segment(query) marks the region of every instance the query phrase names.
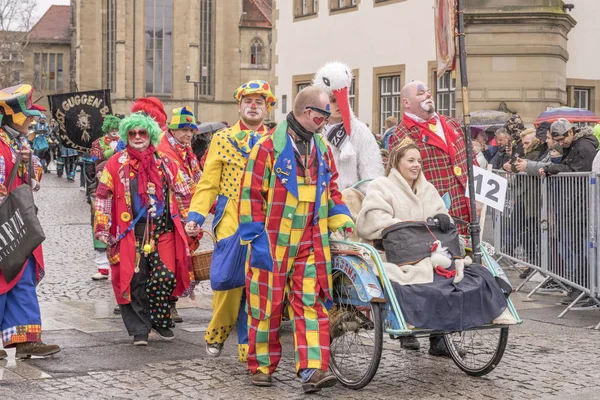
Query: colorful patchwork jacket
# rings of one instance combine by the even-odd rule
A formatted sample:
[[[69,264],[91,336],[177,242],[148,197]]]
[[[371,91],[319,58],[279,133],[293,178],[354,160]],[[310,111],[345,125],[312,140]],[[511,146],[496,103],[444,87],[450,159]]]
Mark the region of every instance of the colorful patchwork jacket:
[[[271,313],[273,271],[279,271],[288,255],[293,217],[299,204],[299,186],[297,180],[297,167],[292,140],[287,132],[287,122],[281,122],[272,135],[262,138],[252,150],[244,176],[240,198],[239,212],[240,218],[240,231],[242,243],[251,243],[251,248],[247,264],[248,274],[247,287],[249,310],[255,318],[263,319]],[[318,164],[310,167],[318,171],[311,171],[311,175],[317,175],[314,213],[312,223],[319,226],[320,242],[313,244],[315,261],[317,268],[316,277],[322,290],[320,294],[329,306],[331,299],[331,258],[329,244],[329,232],[336,231],[352,221],[349,210],[343,202],[342,197],[337,185],[337,172],[333,156],[323,137],[317,134],[313,138],[313,151],[317,152]],[[272,261],[272,268],[261,269],[250,267],[249,263],[253,252],[269,255]],[[261,248],[265,242],[269,248]],[[266,236],[268,241],[260,240]]]
[[[122,239],[117,241],[121,234],[127,231],[133,221],[132,200],[130,189],[130,178],[134,176],[127,150],[123,150],[109,159],[102,173],[96,192],[94,230],[96,239],[103,234],[108,235],[115,244],[111,245],[107,250],[112,269],[112,284],[118,304],[126,304],[130,302],[130,283],[134,273],[136,242],[133,229],[126,233]],[[175,230],[176,269],[175,274],[177,282],[173,296],[180,296],[189,285],[190,278],[188,268],[190,255],[182,222],[186,217],[186,211],[189,207],[190,193],[188,185],[175,163],[158,151],[155,154],[156,165],[160,168],[160,174],[166,173],[171,211],[171,216]]]
[[[239,120],[234,126],[217,132],[212,139],[201,179],[197,186],[190,208],[187,221],[193,221],[202,226],[216,199],[217,203],[213,223],[213,230],[218,240],[228,237],[236,231],[238,226],[238,208],[239,190],[248,158],[252,148],[266,131],[264,125],[256,132],[247,129]],[[224,225],[216,229],[222,221]]]

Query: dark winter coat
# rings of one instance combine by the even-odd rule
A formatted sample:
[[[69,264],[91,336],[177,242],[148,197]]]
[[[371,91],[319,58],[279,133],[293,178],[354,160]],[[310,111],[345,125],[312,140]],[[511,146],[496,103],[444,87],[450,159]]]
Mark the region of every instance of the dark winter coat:
[[[547,167],[546,168],[546,173],[550,175],[567,172],[588,172],[592,170],[592,164],[595,157],[598,145],[598,139],[592,135],[586,135],[574,141],[569,148],[565,149],[564,151],[562,160],[560,164],[553,164]]]

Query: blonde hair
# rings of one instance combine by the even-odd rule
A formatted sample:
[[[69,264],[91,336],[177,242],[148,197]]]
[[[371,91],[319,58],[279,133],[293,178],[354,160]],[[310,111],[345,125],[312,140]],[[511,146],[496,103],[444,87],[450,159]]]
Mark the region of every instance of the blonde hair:
[[[385,124],[386,129],[388,129],[398,124],[398,121],[396,117],[392,116],[391,116],[387,118],[386,117]]]
[[[399,145],[394,148],[389,154],[388,161],[385,167],[385,176],[389,176],[392,169],[397,167],[400,161],[406,154],[409,150],[414,149],[420,151],[419,147],[415,143],[413,140],[407,137],[402,140]]]
[[[536,133],[536,130],[534,128],[530,128],[525,130],[520,133],[520,138],[522,139],[527,136]]]

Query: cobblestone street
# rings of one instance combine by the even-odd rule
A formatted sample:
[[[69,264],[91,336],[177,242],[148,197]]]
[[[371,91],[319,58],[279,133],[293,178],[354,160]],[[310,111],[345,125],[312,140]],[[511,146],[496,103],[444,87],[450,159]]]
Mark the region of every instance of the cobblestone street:
[[[175,328],[176,340],[165,343],[152,336],[148,347],[133,347],[119,316],[113,314],[114,300],[110,281],[93,282],[90,277],[95,271],[91,241],[90,211],[79,185],[50,174],[44,177],[42,189],[35,197],[47,238],[44,244],[46,276],[38,288],[42,312],[45,342],[58,344],[63,348],[60,353],[48,359],[14,360],[14,349],[8,349],[9,359],[0,361],[0,399],[222,399],[298,399],[302,398],[371,399],[524,399],[551,398],[596,399],[600,397],[600,371],[596,366],[600,357],[600,332],[590,329],[600,321],[600,310],[571,311],[562,319],[555,318],[563,310],[558,304],[562,295],[558,293],[535,295],[528,301],[525,293],[517,293],[512,296],[524,324],[511,328],[505,357],[493,372],[482,378],[469,377],[458,369],[450,359],[442,359],[427,355],[427,340],[422,339],[420,352],[401,350],[399,343],[386,337],[381,365],[372,383],[360,392],[340,386],[313,396],[303,396],[300,382],[295,376],[291,326],[285,322],[282,335],[284,353],[272,388],[251,387],[246,367],[237,361],[236,338],[230,337],[220,358],[208,358],[204,352],[203,335],[211,315],[210,305],[212,296],[206,284],[196,288],[196,300],[180,299],[178,306],[184,321]],[[514,285],[518,281],[517,272],[508,271]]]

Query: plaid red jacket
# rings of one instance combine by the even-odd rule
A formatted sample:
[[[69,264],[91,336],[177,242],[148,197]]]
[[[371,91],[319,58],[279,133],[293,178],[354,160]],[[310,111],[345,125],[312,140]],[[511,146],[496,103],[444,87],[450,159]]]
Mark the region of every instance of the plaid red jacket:
[[[446,143],[435,133],[430,130],[427,124],[421,124],[404,115],[403,119],[390,139],[389,144],[390,149],[396,147],[404,138],[409,137],[420,147],[423,164],[423,171],[426,178],[438,191],[441,196],[448,192],[451,199],[450,215],[461,219],[470,222],[470,210],[468,198],[464,197],[467,186],[467,173],[466,150],[464,135],[460,123],[455,119],[439,115],[442,122],[446,139]],[[466,228],[459,227],[459,231],[462,235],[467,233]],[[477,165],[475,156],[473,156],[474,164]]]

